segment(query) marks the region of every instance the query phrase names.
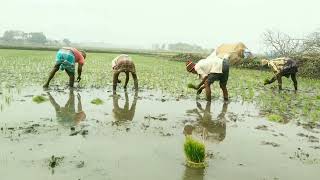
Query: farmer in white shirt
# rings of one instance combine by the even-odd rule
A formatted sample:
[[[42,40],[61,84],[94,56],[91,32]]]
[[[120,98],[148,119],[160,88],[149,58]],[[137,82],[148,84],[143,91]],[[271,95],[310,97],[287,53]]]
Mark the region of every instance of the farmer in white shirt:
[[[207,101],[211,101],[211,92],[210,85],[215,81],[219,81],[220,87],[222,89],[224,100],[227,101],[228,99],[228,91],[226,86],[227,84],[229,73],[229,69],[228,56],[223,57],[225,58],[220,58],[216,56],[215,50],[212,54],[205,59],[200,60],[199,62],[195,64],[191,61],[187,61],[186,64],[186,70],[191,73],[198,74],[201,81],[199,85],[197,86],[191,87],[197,90],[197,94],[201,93],[204,88],[205,88]]]

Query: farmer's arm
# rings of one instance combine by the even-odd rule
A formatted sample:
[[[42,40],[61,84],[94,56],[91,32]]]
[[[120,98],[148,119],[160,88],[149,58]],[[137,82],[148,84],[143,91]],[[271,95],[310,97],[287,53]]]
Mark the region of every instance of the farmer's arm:
[[[280,73],[280,69],[278,67],[275,62],[270,61],[269,63],[269,67],[271,67],[275,75],[279,74]]]
[[[78,75],[77,80],[80,81],[81,79],[82,70],[83,64],[78,64]]]
[[[206,76],[206,78],[205,76],[197,87],[196,85],[196,89],[200,89],[203,85],[207,79],[208,76]]]

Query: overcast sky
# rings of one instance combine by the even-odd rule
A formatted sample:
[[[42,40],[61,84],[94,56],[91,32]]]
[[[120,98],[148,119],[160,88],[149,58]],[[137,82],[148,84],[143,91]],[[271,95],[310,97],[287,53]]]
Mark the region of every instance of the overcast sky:
[[[222,43],[243,41],[253,51],[258,52],[262,50],[261,35],[266,29],[276,29],[295,37],[300,37],[315,30],[320,27],[320,0],[315,0],[0,0],[0,35],[6,30],[13,29],[27,31],[43,31],[50,39],[61,39],[66,37],[74,41],[101,41],[122,46],[133,45],[141,47],[150,47],[154,43],[161,43],[184,42],[197,44],[209,48],[213,48]]]

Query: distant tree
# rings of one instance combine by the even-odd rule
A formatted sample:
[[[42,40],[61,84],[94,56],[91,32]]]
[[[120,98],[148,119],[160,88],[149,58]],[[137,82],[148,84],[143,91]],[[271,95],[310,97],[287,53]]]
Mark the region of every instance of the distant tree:
[[[67,45],[68,46],[70,46],[71,42],[69,39],[65,38],[64,40],[63,38],[63,43]]]
[[[188,51],[186,52],[190,51],[197,52],[204,51],[204,50],[201,46],[188,44],[186,43],[173,43],[175,44],[170,44],[168,45],[168,49],[174,51]]]
[[[30,35],[28,36],[30,36],[28,40],[29,41],[33,43],[36,43],[43,44],[47,42],[47,39],[45,35],[43,34],[45,33],[39,32],[32,32],[28,34]]]
[[[152,49],[155,50],[159,50],[160,49],[160,45],[158,44],[152,44]]]
[[[264,43],[267,48],[269,52],[266,52],[273,55],[274,56],[291,56],[297,53],[301,52],[301,40],[292,38],[288,35],[287,34],[282,32],[276,31],[267,30],[267,31],[263,33],[263,39]]]
[[[162,44],[161,48],[162,50],[166,50],[166,44]]]
[[[24,32],[23,31],[9,30],[7,31],[5,31],[3,35],[2,39],[6,41],[10,41],[23,40],[24,36]]]
[[[305,39],[303,43],[304,49],[305,51],[310,52],[315,52],[320,53],[320,28],[319,30],[308,35],[306,39]]]

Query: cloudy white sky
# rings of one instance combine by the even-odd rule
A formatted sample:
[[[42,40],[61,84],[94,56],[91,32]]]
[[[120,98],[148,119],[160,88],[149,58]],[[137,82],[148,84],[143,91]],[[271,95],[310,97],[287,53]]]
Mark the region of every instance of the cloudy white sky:
[[[13,29],[27,31],[44,32],[49,38],[56,39],[69,38],[73,41],[98,41],[125,46],[151,47],[152,43],[161,43],[184,42],[197,44],[209,48],[213,48],[221,43],[242,41],[252,50],[258,52],[262,50],[261,35],[266,29],[276,29],[295,37],[300,37],[315,30],[320,27],[320,0],[314,0],[0,0],[0,35],[6,30]]]

